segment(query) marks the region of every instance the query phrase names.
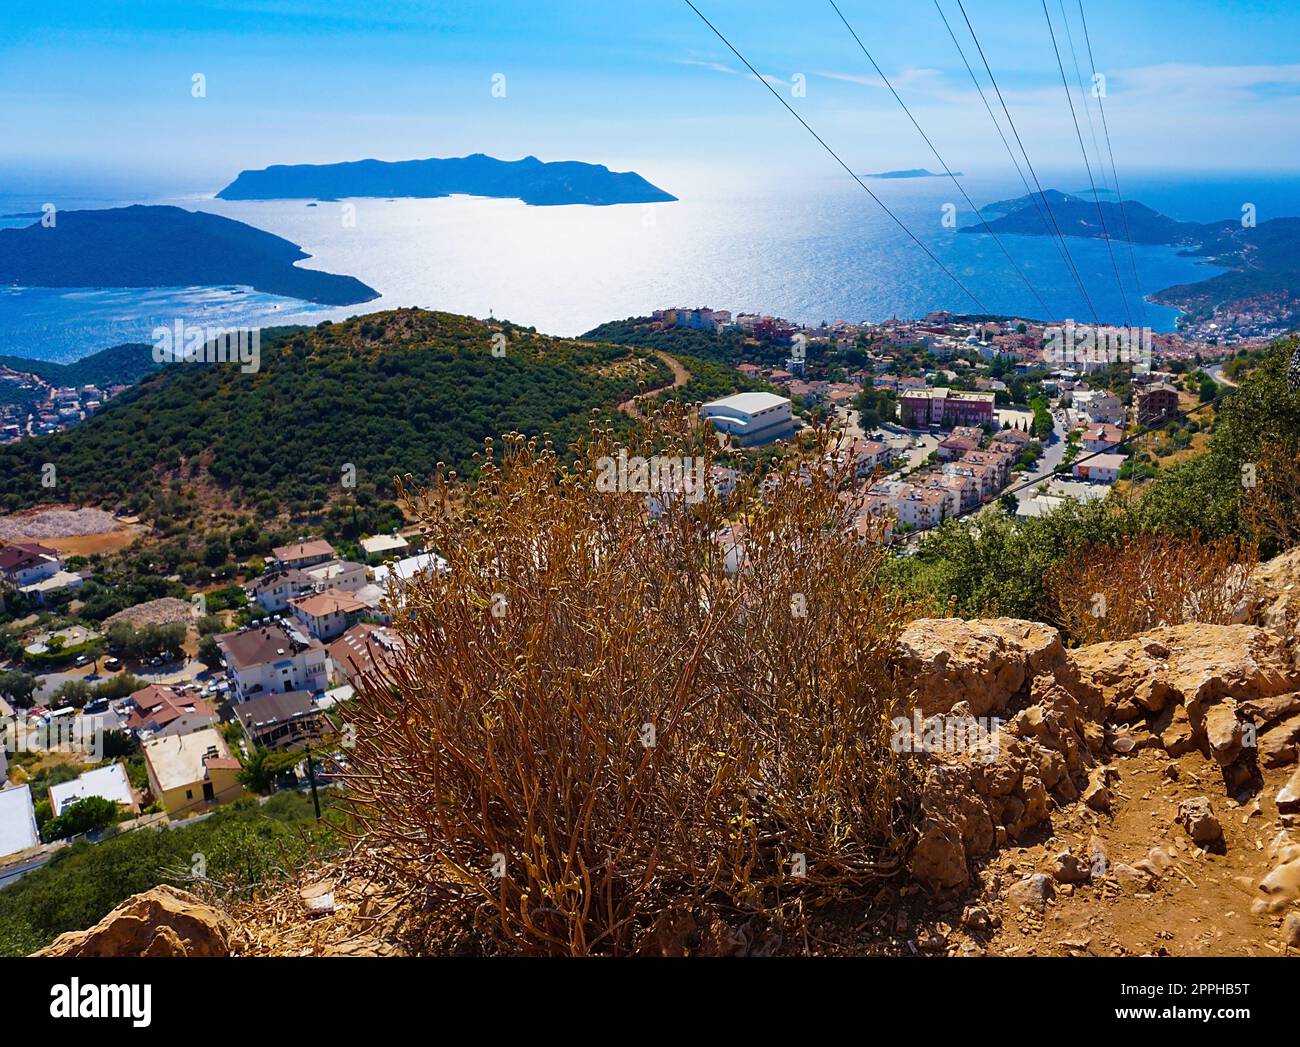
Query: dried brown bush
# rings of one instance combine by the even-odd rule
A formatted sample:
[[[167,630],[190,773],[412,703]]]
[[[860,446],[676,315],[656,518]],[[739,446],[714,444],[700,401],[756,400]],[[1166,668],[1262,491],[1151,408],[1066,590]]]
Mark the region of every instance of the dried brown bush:
[[[1045,578],[1045,587],[1058,625],[1078,644],[1126,638],[1159,626],[1198,622],[1208,624],[1229,624],[1250,591],[1250,571],[1256,561],[1256,549],[1232,539],[1203,543],[1194,534],[1190,539],[1144,534],[1125,538],[1121,545],[1094,545],[1058,563]]]
[[[900,704],[888,661],[904,612],[876,580],[884,552],[876,534],[856,534],[842,475],[784,464],[779,472],[752,476],[725,500],[707,484],[697,505],[672,495],[648,515],[646,494],[598,490],[603,467],[622,449],[613,431],[596,427],[574,462],[563,464],[549,444],[511,435],[485,453],[474,484],[442,476],[427,490],[407,492],[409,503],[448,569],[408,584],[398,624],[406,653],[391,670],[364,683],[350,713],[357,737],[344,782],[365,842],[412,894],[472,911],[489,947],[510,951],[572,954],[632,952],[665,905],[708,906],[770,914],[788,899],[851,896],[870,880],[897,870],[907,831],[898,760],[889,747],[889,719]],[[628,455],[703,458],[706,477],[718,448],[711,430],[671,404],[629,440]],[[743,533],[743,552],[723,537]]]
[[[1244,516],[1250,530],[1260,541],[1278,550],[1284,550],[1300,544],[1300,444],[1295,440],[1272,439],[1262,443],[1252,482],[1246,489],[1244,503]]]

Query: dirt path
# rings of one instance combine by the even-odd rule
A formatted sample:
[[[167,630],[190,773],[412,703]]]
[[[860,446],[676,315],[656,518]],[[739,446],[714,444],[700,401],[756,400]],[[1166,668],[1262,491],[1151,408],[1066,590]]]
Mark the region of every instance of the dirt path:
[[[662,351],[655,350],[655,355],[668,366],[673,375],[673,381],[668,384],[651,389],[641,393],[618,405],[618,410],[634,420],[639,420],[642,416],[636,402],[664,391],[681,388],[691,379],[692,375],[677,359]]]

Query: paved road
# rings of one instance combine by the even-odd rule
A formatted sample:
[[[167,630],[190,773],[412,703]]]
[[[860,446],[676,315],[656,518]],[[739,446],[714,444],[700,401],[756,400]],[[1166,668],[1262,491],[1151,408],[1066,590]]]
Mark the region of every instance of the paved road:
[[[1068,447],[1067,441],[1068,431],[1058,415],[1053,413],[1054,429],[1051,440],[1044,446],[1043,455],[1036,464],[1032,473],[1019,480],[1017,484],[1029,484],[1031,480],[1045,480],[1061,465]],[[1036,496],[1037,482],[1016,491],[1017,500],[1023,502]]]

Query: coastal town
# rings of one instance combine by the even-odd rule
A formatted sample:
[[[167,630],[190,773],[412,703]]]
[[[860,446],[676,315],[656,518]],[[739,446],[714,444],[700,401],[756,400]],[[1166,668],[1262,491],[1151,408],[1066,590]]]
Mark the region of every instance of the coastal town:
[[[647,325],[661,331],[736,332],[762,357],[775,346],[789,348],[786,358],[774,363],[740,362],[734,369],[746,378],[767,384],[769,392],[742,392],[704,405],[703,413],[738,446],[766,445],[792,437],[802,427],[827,419],[841,434],[841,453],[853,457],[853,472],[866,496],[862,514],[885,518],[894,538],[921,532],[1001,500],[1017,516],[1043,515],[1070,498],[1082,502],[1106,497],[1116,484],[1143,479],[1159,467],[1161,459],[1189,446],[1201,428],[1194,416],[1228,384],[1222,369],[1233,358],[1267,344],[1268,339],[1232,337],[1213,342],[1145,330],[1097,329],[1068,320],[1056,325],[1010,318],[980,320],[936,312],[916,321],[801,325],[778,317],[701,308],[675,308],[654,312]]]

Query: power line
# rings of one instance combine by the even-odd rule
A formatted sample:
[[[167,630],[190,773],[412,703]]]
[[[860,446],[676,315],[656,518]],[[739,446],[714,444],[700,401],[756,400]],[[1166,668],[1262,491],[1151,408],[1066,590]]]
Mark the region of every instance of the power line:
[[[704,15],[691,0],[683,0],[704,23],[795,118],[878,205],[964,294],[972,300],[984,314],[992,313],[981,301],[907,226],[861,179],[781,95]]]
[[[1041,0],[1063,85],[1084,163],[1111,263],[1125,313],[1127,325],[1131,327],[1131,317],[1119,272],[1099,195],[1077,117],[1077,113],[1069,86],[1046,1]]]
[[[1039,303],[1045,319],[1050,319],[1050,311],[1040,294],[1029,280],[951,170],[931,140],[897,92],[834,0],[827,0],[857,44],[924,140],[950,180],[982,223],[985,230],[993,239],[1022,281]]]
[[[1034,169],[989,63],[961,0],[957,0],[958,5],[999,101],[1005,116],[1036,185],[1043,204],[1064,250],[1067,261],[1082,294],[1095,322],[1100,326],[1100,319],[1075,264],[1048,198]]]
[[[1024,188],[1027,197],[1031,202],[1048,237],[1068,271],[1070,263],[1059,240],[1049,224],[1038,197],[1030,186],[1001,125],[994,112],[961,44],[958,40],[938,0],[934,0],[934,4],[963,63],[994,127],[998,134]]]
[[[1132,235],[1129,227],[1125,202],[1119,184],[1115,159],[1104,108],[1102,91],[1096,96],[1109,156],[1118,204],[1125,231],[1125,236],[1132,273],[1142,315],[1143,327],[1146,323],[1145,296],[1142,289],[1135,260]],[[1093,53],[1082,0],[1077,1],[1092,73],[1095,83],[1097,75],[1097,69]]]

